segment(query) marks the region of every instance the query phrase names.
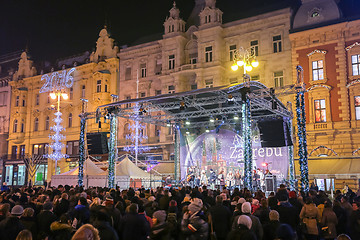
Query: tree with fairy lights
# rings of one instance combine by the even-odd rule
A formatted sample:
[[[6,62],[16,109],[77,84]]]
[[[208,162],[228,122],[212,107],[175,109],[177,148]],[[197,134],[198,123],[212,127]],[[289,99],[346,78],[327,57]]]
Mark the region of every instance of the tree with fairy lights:
[[[143,153],[149,150],[149,148],[143,145],[146,141],[148,138],[145,132],[146,125],[141,122],[140,116],[146,113],[146,111],[137,103],[134,108],[133,107],[134,112],[132,116],[132,122],[129,126],[130,134],[127,134],[126,137],[127,140],[130,140],[130,144],[124,148],[125,151],[130,152],[135,155],[135,163],[137,164],[138,159],[138,155]]]

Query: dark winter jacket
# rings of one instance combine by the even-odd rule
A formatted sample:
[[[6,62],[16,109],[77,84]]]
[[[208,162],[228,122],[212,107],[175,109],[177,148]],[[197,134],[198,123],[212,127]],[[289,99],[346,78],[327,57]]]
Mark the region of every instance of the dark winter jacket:
[[[332,209],[330,208],[325,208],[323,212],[322,217],[321,223],[322,227],[328,227],[328,231],[325,233],[323,237],[326,239],[334,239],[337,237],[336,226],[338,223],[338,221],[336,215]]]
[[[215,232],[218,239],[226,239],[227,235],[230,230],[231,224],[231,213],[229,209],[221,204],[216,204],[216,205],[210,208],[209,211],[212,220],[213,228],[214,232]]]
[[[150,238],[152,240],[168,240],[170,237],[170,235],[168,223],[163,223],[161,224],[154,225],[151,229]]]
[[[205,218],[202,212],[201,211],[194,214],[187,219],[182,219],[181,226],[181,232],[191,240],[207,239],[208,237],[209,228],[208,223],[204,220]]]
[[[78,222],[78,224],[77,228],[79,228],[81,225],[89,223],[90,216],[90,212],[88,207],[83,205],[76,205],[74,211],[74,218],[76,218]]]
[[[49,235],[50,233],[50,226],[53,222],[57,220],[57,218],[55,214],[53,212],[49,211],[41,211],[37,216],[37,222],[38,230],[38,234],[41,234],[42,236]]]
[[[256,235],[244,225],[240,224],[236,229],[231,231],[228,235],[227,239],[230,240],[257,240]]]
[[[131,213],[127,213],[123,219],[122,229],[123,237],[122,239],[137,240],[146,240],[149,235],[150,231],[150,227],[148,221],[142,216],[138,214]]]
[[[19,218],[18,217],[10,216],[12,217],[8,217],[0,222],[0,240],[15,240],[19,232],[23,230],[24,228],[23,224],[21,223]]]
[[[279,227],[281,222],[272,220],[263,226],[264,233],[263,240],[273,240],[277,238],[277,230]]]
[[[55,205],[54,209],[54,213],[56,214],[59,219],[61,215],[67,213],[69,210],[70,203],[69,201],[65,199],[61,199],[57,205]]]
[[[54,221],[50,226],[51,234],[50,232],[49,240],[70,240],[72,236],[73,230],[72,226],[69,226],[71,225],[65,223],[61,223],[57,221]]]
[[[37,236],[37,226],[36,219],[32,217],[21,217],[20,220],[21,223],[23,224],[24,228],[30,231],[34,237]]]
[[[278,204],[275,208],[275,209],[279,214],[280,218],[280,222],[288,224],[295,230],[299,222],[299,216],[297,213],[297,209],[288,202],[281,202],[279,206]]]
[[[109,223],[110,222],[102,221],[95,221],[92,225],[97,229],[99,230],[99,235],[101,240],[117,240],[119,239],[117,233],[114,229]]]

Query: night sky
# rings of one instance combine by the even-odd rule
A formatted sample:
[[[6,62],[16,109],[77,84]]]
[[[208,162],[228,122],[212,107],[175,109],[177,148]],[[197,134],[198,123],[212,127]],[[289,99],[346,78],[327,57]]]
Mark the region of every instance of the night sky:
[[[114,38],[117,46],[129,45],[139,38],[149,35],[163,32],[163,23],[173,4],[173,0],[103,0],[99,1],[73,0],[0,0],[0,55],[25,49],[26,45],[32,58],[37,61],[42,60],[54,61],[54,60],[94,49],[99,32],[106,22],[112,38]],[[218,0],[217,5],[224,13],[223,22],[243,18],[267,9],[276,8],[280,5],[296,2],[298,0],[253,0],[249,1],[239,0]],[[188,17],[194,5],[194,0],[175,0],[180,11],[180,15],[185,21]]]

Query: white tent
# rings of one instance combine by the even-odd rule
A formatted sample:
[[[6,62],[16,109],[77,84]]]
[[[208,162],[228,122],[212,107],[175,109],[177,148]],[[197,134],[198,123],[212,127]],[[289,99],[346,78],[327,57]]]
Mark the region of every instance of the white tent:
[[[123,160],[116,164],[115,169],[116,179],[116,183],[121,189],[125,189],[131,187],[140,187],[142,186],[146,188],[161,186],[162,185],[161,180],[162,180],[161,176],[154,175],[144,171],[137,166],[126,156]]]
[[[136,188],[142,186],[146,188],[153,187],[162,186],[161,180],[163,179],[159,176],[145,172],[134,164],[127,156],[122,161],[118,162],[115,166],[115,176],[116,174],[115,183],[122,189],[126,189],[131,186]],[[107,172],[101,169],[95,165],[95,163],[88,158],[84,163],[84,185],[86,188],[92,186],[101,186],[103,187],[108,185]],[[52,186],[65,185],[72,185],[74,186],[78,184],[78,178],[79,166],[69,171],[58,175],[52,176],[51,184]]]
[[[107,172],[103,170],[96,166],[94,162],[87,158],[84,163],[84,185],[85,187],[92,186],[105,186],[107,178]],[[79,167],[77,167],[65,173],[64,173],[52,176],[51,183],[52,186],[57,186],[61,184],[64,185],[72,185],[74,186],[78,184],[78,179]]]

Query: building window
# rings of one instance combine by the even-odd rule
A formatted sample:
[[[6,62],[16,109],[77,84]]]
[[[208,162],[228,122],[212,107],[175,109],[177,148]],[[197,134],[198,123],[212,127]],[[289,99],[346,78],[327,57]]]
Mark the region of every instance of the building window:
[[[279,72],[274,72],[274,81],[275,87],[282,87],[284,86],[283,81],[283,71],[277,71]]]
[[[206,47],[205,50],[205,61],[208,62],[212,62],[212,57],[213,59],[212,52],[212,46],[208,46],[210,47]]]
[[[157,125],[155,125],[155,137],[160,137],[160,127]]]
[[[213,86],[213,80],[212,79],[210,80],[205,80],[205,88],[212,88]]]
[[[197,63],[197,59],[198,55],[197,53],[191,53],[193,54],[189,54],[189,63],[192,64],[196,64]]]
[[[20,156],[25,156],[25,145],[20,145]]]
[[[131,103],[127,103],[126,106],[126,108],[130,108],[131,107]],[[126,100],[131,100],[131,96],[126,96]]]
[[[66,154],[70,156],[73,155],[79,155],[79,141],[68,141],[66,145]]]
[[[18,125],[18,121],[19,120],[15,119],[13,125],[13,132],[16,133],[17,131]]]
[[[73,90],[72,86],[69,90],[69,99],[72,100],[73,100]]]
[[[49,116],[47,116],[45,122],[45,130],[49,130],[50,120]]]
[[[191,90],[196,90],[197,88],[197,84],[192,84],[191,86]]]
[[[141,75],[142,78],[145,78],[147,75],[146,67],[146,63],[144,63],[140,65]]]
[[[273,36],[273,52],[275,53],[282,52],[282,44],[281,35],[276,35],[278,36]]]
[[[168,85],[168,93],[170,94],[175,93],[175,86],[174,85],[170,85],[169,87]]]
[[[232,45],[229,47],[229,51],[230,61],[234,61],[236,52],[236,45]]]
[[[360,55],[353,55],[351,56],[352,66],[352,75],[355,76],[360,75]]]
[[[317,100],[314,100],[315,112],[315,122],[317,123],[326,122],[326,110],[325,99],[321,99]]]
[[[23,107],[27,106],[26,105],[26,101],[24,96],[23,95],[22,106]]]
[[[312,69],[313,81],[322,80],[324,79],[323,61],[324,60],[319,60],[317,61],[313,61],[312,64]]]
[[[12,155],[14,157],[16,157],[18,153],[18,147],[16,146],[12,146],[11,156]]]
[[[21,133],[24,133],[25,131],[25,124],[23,123],[21,123]]]
[[[39,94],[36,94],[35,103],[35,105],[39,106],[37,105],[39,105],[39,101],[40,99]]]
[[[71,128],[72,126],[72,113],[70,113],[68,117],[68,127]]]
[[[40,144],[34,144],[33,147],[33,155],[45,155],[49,153],[49,144],[47,143],[44,143]]]
[[[105,84],[105,92],[109,91],[108,90],[108,86],[109,85]]]
[[[127,67],[125,71],[125,80],[131,80],[131,67]]]
[[[257,56],[258,56],[258,48],[259,50],[258,40],[255,40],[250,42],[251,50],[251,54]]]
[[[82,85],[81,92],[81,97],[84,98],[85,98],[85,88],[86,90],[85,85]]]
[[[160,90],[156,90],[155,93],[155,95],[161,95],[162,93],[162,91]]]
[[[169,58],[169,68],[170,70],[175,68],[175,55],[170,55]]]
[[[127,122],[124,126],[124,137],[125,139],[129,139],[130,135],[131,135],[130,124],[128,123]]]
[[[101,80],[97,80],[97,92],[101,92]]]
[[[355,106],[356,120],[360,120],[360,96],[355,96],[355,100],[354,103],[355,101]]]
[[[18,96],[16,96],[15,106],[18,107],[19,105],[20,97]]]
[[[160,75],[162,71],[162,59],[158,59],[156,60],[155,73],[156,75]]]
[[[143,98],[147,95],[146,94],[145,92],[141,92],[140,95],[141,98]]]
[[[48,94],[47,99],[47,103],[50,103],[50,96]]]
[[[251,81],[259,81],[260,77],[259,75],[254,75],[250,77]]]
[[[35,118],[34,125],[34,131],[38,131],[39,123],[39,122],[38,118]]]

